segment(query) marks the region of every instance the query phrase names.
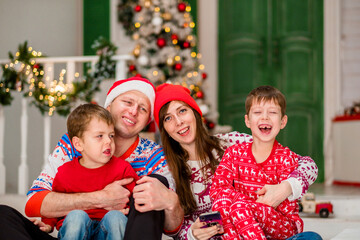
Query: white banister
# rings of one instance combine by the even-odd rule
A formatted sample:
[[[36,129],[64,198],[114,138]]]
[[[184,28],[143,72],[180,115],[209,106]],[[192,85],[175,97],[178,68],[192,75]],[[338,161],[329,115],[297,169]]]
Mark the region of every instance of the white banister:
[[[44,63],[44,69],[45,73],[44,75],[45,83],[47,87],[51,87],[50,86],[51,81],[54,79],[54,63],[50,62],[46,63]]]
[[[4,153],[3,149],[4,143],[5,127],[4,129],[5,124],[4,107],[0,105],[0,194],[4,194],[5,192],[6,173],[5,169],[4,160]]]
[[[124,61],[117,61],[116,65],[116,69],[115,80],[125,79],[126,77],[126,62]]]
[[[69,61],[67,62],[66,79],[66,83],[70,84],[71,83],[73,82],[75,74],[75,61]]]
[[[50,145],[51,127],[50,116],[46,115],[44,117],[44,165],[45,165],[48,159],[48,157],[50,153]]]
[[[27,135],[28,129],[27,125],[28,121],[27,108],[27,102],[26,98],[22,98],[22,105],[21,126],[21,148],[20,159],[21,161],[18,170],[19,175],[18,176],[18,193],[24,195],[27,191],[29,186],[28,185],[28,175],[27,152]]]
[[[98,56],[77,56],[73,57],[46,57],[34,59],[36,63],[43,64],[44,66],[44,82],[48,88],[54,80],[59,78],[57,64],[66,64],[66,75],[62,76],[67,80],[63,83],[70,83],[74,81],[76,72],[82,72],[81,70],[77,71],[76,66],[84,66],[78,63],[90,63],[93,70],[99,58]],[[17,167],[18,174],[18,193],[22,195],[27,193],[29,186],[29,163],[27,150],[28,143],[28,128],[29,124],[28,113],[31,109],[27,107],[29,101],[23,97],[21,106],[22,110],[20,119],[21,129],[21,140],[20,163]],[[9,129],[5,136],[5,124],[4,107],[0,104],[0,194],[6,193],[6,172],[9,168],[14,168],[14,166],[6,166],[4,159],[6,156],[4,152],[4,142],[7,134],[12,134]],[[40,158],[43,157],[43,165],[45,165],[50,154],[51,147],[51,137],[52,133],[51,124],[52,118],[46,112],[43,118],[44,124],[44,151],[42,156],[40,152]],[[134,58],[129,55],[116,55],[111,58],[116,62],[116,80],[126,78],[127,68],[126,62]],[[0,59],[0,64],[5,64],[11,62],[8,60]],[[2,73],[0,70],[0,78]],[[38,166],[39,170],[42,166]]]

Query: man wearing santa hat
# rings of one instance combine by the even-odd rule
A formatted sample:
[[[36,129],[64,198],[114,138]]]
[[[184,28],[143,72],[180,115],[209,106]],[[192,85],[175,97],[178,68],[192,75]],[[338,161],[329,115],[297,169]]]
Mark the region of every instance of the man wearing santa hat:
[[[123,158],[130,163],[140,178],[136,183],[133,193],[133,201],[131,201],[127,227],[125,234],[125,239],[142,239],[145,235],[147,239],[161,239],[163,230],[170,235],[177,232],[183,218],[183,212],[174,189],[174,183],[168,168],[162,148],[153,141],[140,137],[139,133],[151,122],[153,114],[155,97],[155,88],[149,80],[137,77],[116,81],[109,90],[104,106],[113,116],[115,123],[115,142],[116,148],[114,156]],[[58,143],[54,151],[49,157],[46,165],[28,192],[28,198],[25,209],[26,215],[30,217],[44,216],[53,218],[63,216],[74,209],[85,209],[104,208],[108,210],[122,209],[128,204],[130,192],[123,186],[129,183],[134,179],[123,179],[110,184],[100,191],[85,193],[72,194],[52,192],[52,183],[58,168],[66,162],[71,161],[81,155],[73,146],[67,134],[65,134]]]

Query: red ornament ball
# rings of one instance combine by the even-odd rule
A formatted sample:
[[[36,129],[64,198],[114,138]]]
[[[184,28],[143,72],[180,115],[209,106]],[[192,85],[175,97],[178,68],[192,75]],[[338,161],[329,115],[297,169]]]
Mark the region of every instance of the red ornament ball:
[[[182,64],[180,63],[176,63],[174,66],[175,70],[180,71],[182,68]]]
[[[186,4],[182,2],[183,3],[179,3],[178,6],[179,13],[180,12],[184,12],[186,9]]]
[[[171,37],[172,40],[178,40],[178,35],[176,34],[172,34]]]
[[[137,77],[142,77],[142,75],[138,73],[134,76]]]
[[[200,99],[202,99],[204,97],[204,93],[202,91],[198,91],[196,94],[196,97]]]
[[[139,5],[136,5],[134,9],[136,12],[140,12],[142,9],[143,8]]]
[[[207,126],[209,129],[213,129],[215,127],[215,123],[212,122],[208,122]]]
[[[207,77],[207,73],[202,73],[202,79],[206,79]]]
[[[135,70],[136,68],[136,66],[134,65],[130,65],[129,68],[130,73],[131,72]]]
[[[40,67],[39,64],[36,64],[32,67],[38,69]]]
[[[186,41],[183,43],[183,47],[185,48],[189,48],[190,47],[190,43]]]
[[[158,38],[157,40],[157,44],[159,48],[161,48],[165,46],[166,44],[166,40],[163,38]]]

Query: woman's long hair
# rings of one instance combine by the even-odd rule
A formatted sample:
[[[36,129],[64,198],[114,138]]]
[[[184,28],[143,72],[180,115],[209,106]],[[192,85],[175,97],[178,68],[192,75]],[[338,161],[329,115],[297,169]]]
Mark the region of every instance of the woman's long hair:
[[[186,162],[189,160],[189,155],[187,151],[181,147],[179,143],[171,138],[164,128],[164,118],[168,110],[170,102],[162,107],[159,113],[159,126],[162,144],[170,170],[174,178],[176,186],[176,192],[179,198],[180,203],[183,208],[185,215],[189,215],[197,209],[197,205],[192,192],[190,184],[192,171]],[[215,137],[209,135],[207,130],[204,125],[200,114],[188,105],[192,110],[195,116],[196,122],[196,134],[195,141],[196,155],[201,159],[200,166],[202,166],[202,170],[205,180],[207,180],[206,170],[210,169],[213,175],[220,161],[213,155],[213,150],[217,151],[217,155],[221,158],[224,152],[220,144],[220,140]]]

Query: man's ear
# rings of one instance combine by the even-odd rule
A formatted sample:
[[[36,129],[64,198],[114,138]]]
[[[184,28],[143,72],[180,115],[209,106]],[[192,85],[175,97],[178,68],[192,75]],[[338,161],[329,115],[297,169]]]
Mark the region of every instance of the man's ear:
[[[285,127],[287,123],[288,119],[287,115],[284,115],[281,120],[281,127],[280,125],[281,129],[285,128]]]
[[[78,137],[74,136],[71,141],[72,141],[73,144],[77,151],[81,152],[83,150],[82,143],[81,139]]]
[[[250,123],[248,115],[245,115],[245,123],[248,128],[250,128]]]

